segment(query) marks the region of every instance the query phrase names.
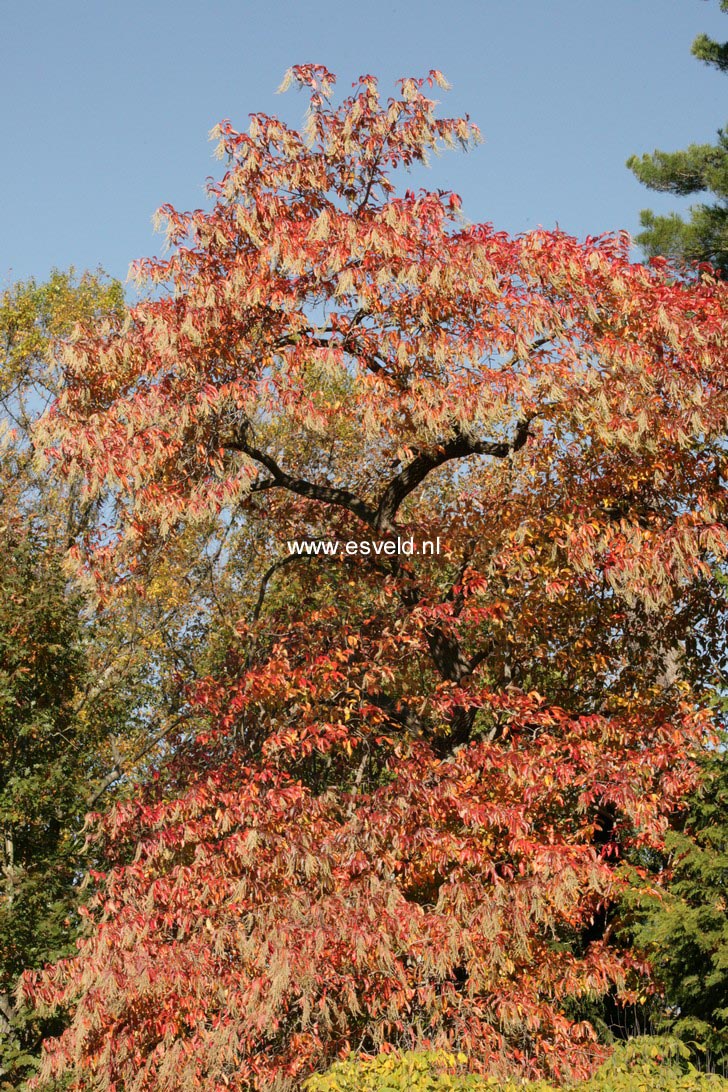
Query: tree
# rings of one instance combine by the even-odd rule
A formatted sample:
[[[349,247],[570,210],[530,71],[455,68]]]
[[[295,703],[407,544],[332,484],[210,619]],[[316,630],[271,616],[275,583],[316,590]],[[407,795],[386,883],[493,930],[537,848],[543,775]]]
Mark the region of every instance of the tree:
[[[635,238],[649,256],[662,255],[691,262],[708,262],[725,275],[728,270],[728,130],[720,128],[716,144],[692,144],[685,150],[669,153],[659,151],[629,158],[626,163],[639,180],[650,189],[682,196],[704,193],[714,198],[713,203],[702,203],[692,207],[687,220],[675,212],[661,217],[650,210],[643,210],[639,219],[644,230]],[[719,43],[702,34],[695,39],[691,52],[700,60],[724,73],[728,71],[728,43]],[[721,9],[728,13],[728,0],[721,0]]]
[[[651,951],[666,990],[667,1011],[660,1016],[687,1038],[705,1042],[718,1065],[726,1050],[726,1029],[723,939],[725,928],[720,891],[724,870],[722,864],[720,808],[715,806],[725,795],[725,766],[721,751],[705,756],[704,765],[709,785],[691,798],[688,814],[678,816],[678,828],[669,836],[670,854],[659,862],[673,876],[667,892],[649,898],[637,937]],[[692,145],[683,151],[632,157],[627,164],[641,181],[652,189],[683,195],[704,192],[718,200],[693,207],[687,220],[675,214],[659,217],[647,209],[640,214],[644,232],[636,238],[648,254],[665,254],[675,258],[710,262],[725,275],[728,267],[728,133],[722,129],[715,145]],[[728,72],[728,43],[718,43],[702,33],[693,43],[692,52],[698,59],[724,73]],[[722,662],[722,677],[714,681],[718,694],[725,691],[725,648],[721,654],[710,648],[714,663]],[[728,12],[728,2],[721,0],[722,11]]]
[[[0,900],[0,1076],[13,1078],[12,1087],[33,1062],[44,1028],[24,1019],[11,1000],[19,974],[68,952],[76,935],[83,839],[77,839],[82,827],[90,785],[104,773],[103,749],[111,725],[105,711],[98,707],[93,722],[74,714],[74,705],[84,685],[83,635],[79,618],[79,603],[67,592],[59,561],[36,530],[3,521],[4,558],[0,584],[2,608],[0,612],[0,813],[2,881]],[[57,1020],[45,1027],[57,1031],[62,1024]]]
[[[462,219],[455,193],[397,191],[393,175],[443,145],[468,145],[478,134],[467,119],[439,119],[421,80],[406,79],[385,104],[371,75],[335,106],[331,73],[308,64],[288,74],[311,92],[305,133],[258,113],[245,135],[225,121],[218,130],[227,173],[209,188],[213,207],[184,214],[165,206],[172,256],[139,265],[155,291],[108,331],[81,331],[66,356],[66,382],[42,428],[49,459],[84,482],[81,504],[111,490],[117,522],[85,537],[78,558],[110,596],[144,572],[148,556],[212,520],[231,566],[254,542],[269,542],[273,556],[256,562],[260,585],[207,676],[185,688],[186,713],[197,722],[153,778],[96,822],[95,836],[107,857],[77,956],[24,979],[24,997],[42,1012],[68,1009],[71,1026],[45,1049],[41,1083],[58,1078],[79,1089],[287,1088],[348,1050],[457,1046],[480,1071],[587,1074],[604,1054],[589,1024],[566,1015],[570,1002],[617,990],[628,999],[647,969],[612,934],[612,909],[625,883],[620,865],[632,852],[662,848],[667,819],[694,781],[695,757],[712,737],[712,721],[702,696],[700,633],[717,624],[709,611],[718,558],[725,557],[726,287],[709,279],[680,282],[666,264],[630,265],[627,237],[574,238],[541,230],[516,238]],[[293,538],[370,544],[368,548],[295,558],[283,545]],[[442,541],[442,555],[396,553],[396,541]]]
[[[662,990],[662,1005],[653,1005],[653,1022],[697,1047],[699,1054],[718,1072],[725,1068],[728,1052],[728,906],[725,893],[728,870],[728,789],[724,735],[720,747],[703,759],[703,783],[690,797],[687,812],[668,834],[663,862],[665,880],[660,888],[642,893],[638,900],[634,942],[652,959]]]
[[[31,426],[57,392],[49,348],[53,339],[67,335],[78,319],[95,321],[110,311],[121,316],[124,304],[119,285],[96,276],[54,272],[45,284],[29,281],[11,286],[0,296],[0,400],[4,430],[0,452],[0,524],[4,561],[0,573],[0,863],[0,1075],[3,1087],[19,1087],[18,1082],[33,1068],[44,1031],[61,1029],[61,1020],[37,1024],[18,1011],[11,998],[19,975],[25,968],[36,967],[71,950],[76,933],[83,841],[79,836],[91,790],[108,769],[108,739],[124,720],[124,704],[118,693],[103,691],[90,649],[91,637],[100,638],[101,628],[83,617],[85,605],[77,590],[70,587],[61,562],[76,525],[89,517],[79,510],[74,490],[34,471]]]
[[[164,704],[171,664],[185,649],[175,629],[190,628],[186,616],[200,609],[201,597],[190,579],[183,602],[178,590],[186,557],[178,547],[154,573],[156,584],[164,587],[165,618],[158,611],[159,590],[150,581],[144,596],[117,597],[113,611],[102,609],[68,576],[65,554],[78,535],[103,526],[105,497],[81,504],[76,482],[38,469],[33,425],[59,391],[58,351],[78,320],[99,327],[112,314],[121,322],[126,311],[121,286],[101,275],[54,271],[46,282],[26,281],[11,285],[0,296],[0,528],[4,548],[0,590],[0,1086],[15,1088],[34,1066],[43,1034],[61,1029],[62,1020],[33,1021],[13,1003],[13,991],[22,970],[39,966],[73,949],[79,922],[77,911],[84,871],[100,862],[84,852],[83,821],[92,804],[124,786],[125,776],[155,754],[171,718]],[[155,693],[155,716],[148,715],[150,693]]]
[[[2,413],[2,503],[5,510],[26,514],[29,519],[42,519],[57,549],[65,549],[90,514],[78,512],[75,490],[38,474],[33,464],[35,452],[31,431],[34,423],[58,393],[58,376],[52,351],[52,345],[68,336],[77,321],[97,322],[110,313],[120,318],[124,311],[123,292],[118,282],[105,280],[101,274],[76,277],[74,271],[64,272],[55,270],[44,284],[32,279],[12,285],[0,295],[0,406]]]

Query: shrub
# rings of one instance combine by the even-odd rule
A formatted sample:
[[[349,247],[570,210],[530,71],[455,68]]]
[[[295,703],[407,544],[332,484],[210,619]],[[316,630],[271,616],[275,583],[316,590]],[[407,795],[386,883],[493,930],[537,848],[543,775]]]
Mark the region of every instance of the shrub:
[[[503,1080],[497,1077],[480,1076],[467,1072],[467,1057],[440,1051],[379,1054],[376,1058],[338,1062],[325,1073],[310,1078],[304,1085],[305,1092],[446,1092],[556,1092],[555,1086],[543,1081]],[[684,1044],[672,1038],[646,1036],[633,1039],[617,1047],[610,1057],[589,1080],[567,1086],[573,1092],[709,1092],[728,1092],[728,1080],[722,1077],[697,1071],[689,1060],[690,1052]]]

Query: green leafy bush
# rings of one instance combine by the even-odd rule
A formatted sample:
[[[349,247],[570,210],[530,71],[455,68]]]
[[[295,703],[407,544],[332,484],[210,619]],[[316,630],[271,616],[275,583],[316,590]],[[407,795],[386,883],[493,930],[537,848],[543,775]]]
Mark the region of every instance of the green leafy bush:
[[[576,1086],[579,1092],[702,1092],[727,1092],[728,1080],[722,1077],[697,1071],[690,1061],[691,1052],[685,1044],[671,1037],[645,1036],[632,1039],[619,1046],[591,1079]]]
[[[406,1092],[467,1092],[494,1087],[482,1078],[466,1072],[467,1058],[463,1054],[455,1055],[444,1052],[407,1052],[400,1054],[381,1054],[374,1058],[363,1061],[347,1061],[334,1064],[325,1074],[312,1077],[304,1084],[305,1092]]]
[[[467,1058],[461,1054],[457,1055],[441,1052],[408,1052],[401,1054],[383,1054],[367,1060],[337,1062],[325,1074],[312,1076],[304,1085],[305,1092],[446,1092],[556,1092],[555,1087],[547,1082],[504,1081],[495,1077],[476,1076],[467,1072]],[[728,1092],[728,1079],[700,1072],[689,1062],[689,1049],[678,1040],[660,1037],[639,1037],[619,1046],[590,1080],[569,1086],[572,1092],[704,1092]]]

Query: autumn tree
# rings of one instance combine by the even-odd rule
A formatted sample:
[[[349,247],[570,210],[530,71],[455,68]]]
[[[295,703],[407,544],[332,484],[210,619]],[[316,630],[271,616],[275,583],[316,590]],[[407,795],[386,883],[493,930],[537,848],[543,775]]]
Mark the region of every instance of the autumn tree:
[[[154,582],[147,587],[145,599],[116,597],[114,613],[102,609],[73,581],[66,565],[66,548],[90,528],[103,527],[104,496],[81,503],[77,480],[53,475],[37,466],[33,424],[59,393],[62,376],[56,365],[57,349],[79,320],[95,328],[112,316],[123,321],[125,306],[121,285],[101,275],[54,271],[44,283],[28,280],[10,285],[0,296],[0,532],[4,549],[0,572],[0,1088],[17,1088],[35,1065],[43,1034],[61,1029],[62,1020],[35,1021],[15,1005],[13,995],[19,974],[72,951],[79,924],[77,911],[84,872],[98,860],[84,852],[83,824],[88,809],[125,785],[125,775],[143,765],[170,720],[164,701],[165,677],[173,673],[186,646],[177,633],[191,612],[200,610],[201,597],[186,584],[184,602],[175,602],[175,591],[182,581],[180,549],[155,568],[154,581],[164,586],[165,614],[160,618]],[[155,714],[149,715],[150,694],[155,693]],[[186,617],[175,625],[173,616],[182,612]]]
[[[613,936],[612,909],[624,884],[621,861],[662,846],[667,820],[694,779],[694,758],[712,738],[701,667],[705,636],[720,622],[712,605],[717,562],[725,556],[726,288],[707,279],[682,283],[664,263],[630,264],[627,237],[574,238],[541,230],[516,238],[464,219],[454,192],[397,189],[397,169],[417,165],[442,146],[469,145],[478,133],[467,119],[439,119],[423,80],[406,79],[386,103],[368,75],[337,105],[330,72],[309,64],[288,74],[311,95],[305,131],[257,113],[244,134],[225,121],[216,131],[227,170],[210,188],[211,207],[185,214],[164,207],[172,255],[138,265],[154,291],[109,330],[80,332],[66,355],[64,387],[42,427],[49,460],[83,481],[82,504],[107,491],[114,501],[115,525],[87,534],[76,555],[108,600],[144,574],[148,558],[197,528],[215,526],[220,557],[233,567],[256,542],[257,585],[208,675],[185,686],[185,712],[198,723],[135,796],[98,818],[94,836],[113,865],[100,875],[78,955],[24,980],[24,997],[43,1011],[69,1011],[70,1028],[46,1046],[40,1085],[61,1078],[77,1089],[288,1088],[349,1050],[457,1046],[481,1072],[510,1068],[560,1077],[588,1073],[603,1054],[589,1023],[569,1016],[571,1003],[615,991],[628,999],[648,969]],[[407,536],[444,543],[441,556],[395,554],[394,542]],[[287,540],[336,539],[338,553],[294,558]]]
[[[719,129],[715,144],[692,144],[684,150],[669,152],[657,150],[650,154],[629,157],[627,164],[639,181],[652,190],[683,196],[705,194],[710,200],[692,206],[686,219],[676,213],[657,215],[652,210],[643,210],[640,219],[643,230],[636,238],[648,255],[663,255],[691,262],[710,262],[725,275],[728,265],[728,129]],[[699,60],[723,73],[728,72],[728,42],[717,42],[704,33],[694,40],[692,52]],[[728,13],[728,0],[721,0],[721,10]]]

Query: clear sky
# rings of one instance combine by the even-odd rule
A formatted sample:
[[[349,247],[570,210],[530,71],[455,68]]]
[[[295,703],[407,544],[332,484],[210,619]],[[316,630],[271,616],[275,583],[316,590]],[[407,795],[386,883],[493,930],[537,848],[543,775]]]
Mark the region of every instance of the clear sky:
[[[254,3],[249,0],[2,0],[0,7],[0,112],[4,158],[0,179],[0,284],[31,275],[42,279],[52,267],[102,268],[125,279],[131,259],[160,251],[162,243],[151,227],[152,213],[165,201],[184,209],[202,205],[205,178],[221,171],[206,134],[224,116],[245,129],[249,112],[278,113],[298,125],[302,120],[306,100],[294,91],[279,97],[274,92],[290,64],[316,61],[337,73],[344,93],[359,73],[376,74],[386,98],[396,77],[441,69],[454,87],[447,95],[435,89],[445,115],[468,113],[481,127],[486,142],[471,154],[449,153],[435,163],[427,184],[461,192],[466,216],[512,232],[557,225],[580,236],[622,228],[637,231],[640,208],[674,209],[676,200],[644,190],[623,165],[628,154],[712,139],[725,118],[726,78],[692,58],[689,45],[701,30],[722,40],[728,37],[728,21],[715,0],[289,0]]]

